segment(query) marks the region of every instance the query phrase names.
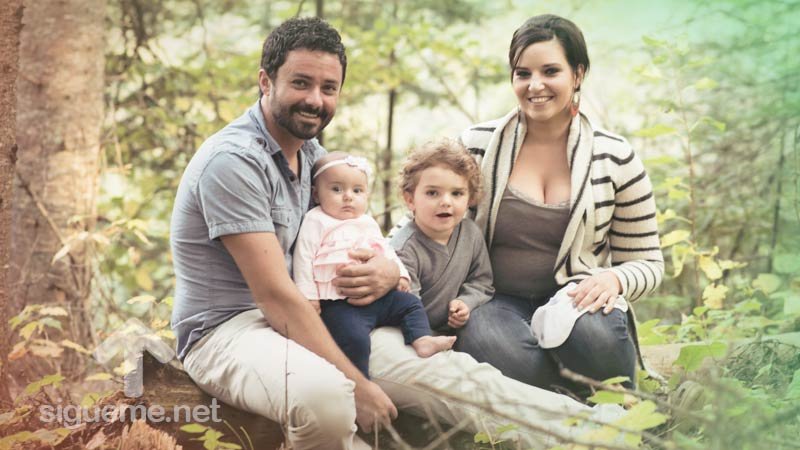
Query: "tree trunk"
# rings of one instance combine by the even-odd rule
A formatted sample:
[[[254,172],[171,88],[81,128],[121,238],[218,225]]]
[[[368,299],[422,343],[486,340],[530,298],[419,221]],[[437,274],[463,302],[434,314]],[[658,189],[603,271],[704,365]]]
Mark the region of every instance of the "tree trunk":
[[[65,337],[87,346],[92,344],[89,298],[92,273],[87,235],[95,226],[95,198],[100,150],[100,139],[104,110],[103,97],[105,0],[55,0],[47,1],[25,0],[17,89],[17,132],[19,149],[13,208],[11,258],[12,304],[16,311],[29,304],[45,304],[64,307],[70,314],[64,330]],[[53,263],[54,255],[69,242],[73,250]]]
[[[8,321],[11,317],[8,284],[9,257],[12,195],[12,182],[16,157],[16,91],[15,86],[19,65],[19,43],[22,14],[22,0],[5,0],[0,6],[0,112],[0,185],[0,406],[8,406],[11,400],[8,381],[8,359],[10,335]]]

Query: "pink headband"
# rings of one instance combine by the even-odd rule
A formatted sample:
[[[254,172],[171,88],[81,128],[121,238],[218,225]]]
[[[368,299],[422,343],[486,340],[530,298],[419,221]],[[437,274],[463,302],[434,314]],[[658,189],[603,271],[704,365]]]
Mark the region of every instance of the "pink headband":
[[[348,156],[342,159],[337,159],[326,163],[316,171],[312,179],[315,179],[326,170],[332,167],[345,164],[360,170],[366,174],[368,179],[371,177],[371,168],[366,158],[357,156],[348,155]]]

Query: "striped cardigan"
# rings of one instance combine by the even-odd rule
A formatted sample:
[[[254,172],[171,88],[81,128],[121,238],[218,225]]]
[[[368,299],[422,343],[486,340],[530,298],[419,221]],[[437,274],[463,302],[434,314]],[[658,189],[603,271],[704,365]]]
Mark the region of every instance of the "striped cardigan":
[[[663,255],[660,248],[652,186],[641,161],[624,138],[592,127],[587,118],[581,114],[573,119],[570,127],[567,148],[571,177],[570,217],[554,268],[555,281],[561,286],[571,281],[578,281],[605,270],[612,270],[621,281],[623,296],[630,302],[655,289],[661,282],[664,271]],[[526,122],[518,108],[501,118],[470,127],[462,133],[460,140],[475,157],[481,167],[486,194],[473,211],[475,221],[484,232],[487,244],[491,247],[499,205],[509,177],[526,132]]]

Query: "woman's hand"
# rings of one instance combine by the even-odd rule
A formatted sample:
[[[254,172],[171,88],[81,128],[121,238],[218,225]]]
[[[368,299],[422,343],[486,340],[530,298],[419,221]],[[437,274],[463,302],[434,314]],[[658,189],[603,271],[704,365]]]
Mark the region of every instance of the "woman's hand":
[[[468,320],[470,315],[470,308],[461,299],[455,299],[449,302],[448,326],[452,328],[460,328],[464,326]]]
[[[590,313],[594,313],[603,307],[603,314],[608,314],[613,310],[616,298],[621,292],[621,285],[617,276],[611,271],[605,271],[594,275],[581,281],[576,288],[567,294],[573,298],[573,304],[580,310],[588,308]]]

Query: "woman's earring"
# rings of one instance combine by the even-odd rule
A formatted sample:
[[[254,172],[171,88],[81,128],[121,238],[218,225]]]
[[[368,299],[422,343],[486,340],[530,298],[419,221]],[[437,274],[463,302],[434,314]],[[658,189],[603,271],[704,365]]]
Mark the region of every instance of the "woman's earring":
[[[579,109],[581,96],[580,87],[578,87],[574,92],[571,99],[570,110],[571,116],[577,116]]]

